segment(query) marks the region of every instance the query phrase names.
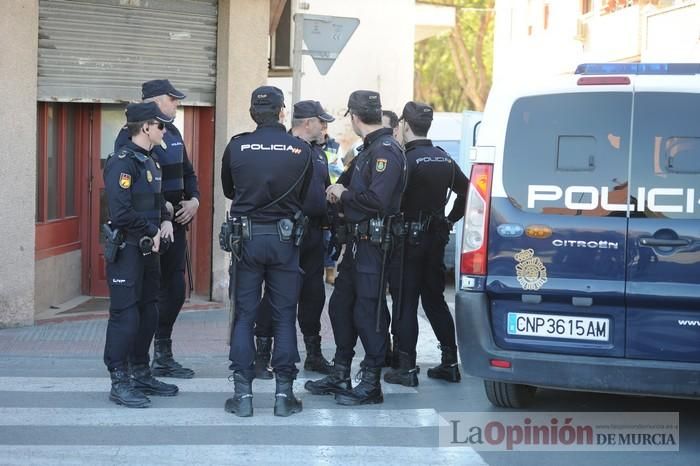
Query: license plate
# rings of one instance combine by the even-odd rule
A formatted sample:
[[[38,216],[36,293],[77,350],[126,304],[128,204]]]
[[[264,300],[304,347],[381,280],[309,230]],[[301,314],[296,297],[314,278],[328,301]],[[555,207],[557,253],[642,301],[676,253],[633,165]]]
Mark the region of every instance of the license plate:
[[[560,338],[580,340],[603,341],[609,341],[610,321],[605,318],[592,318],[576,316],[569,316],[546,314],[538,314],[509,312],[507,316],[507,333],[510,335],[543,337],[548,338]]]

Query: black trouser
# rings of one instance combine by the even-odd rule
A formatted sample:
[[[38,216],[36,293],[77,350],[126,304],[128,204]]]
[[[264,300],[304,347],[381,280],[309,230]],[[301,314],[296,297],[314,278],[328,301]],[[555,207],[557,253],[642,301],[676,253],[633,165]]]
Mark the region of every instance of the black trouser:
[[[366,355],[362,365],[366,367],[382,367],[385,362],[387,321],[384,315],[380,321],[380,332],[375,331],[377,302],[380,298],[380,288],[383,292],[386,283],[379,283],[382,257],[382,249],[365,240],[357,240],[347,245],[338,269],[338,274],[329,303],[329,311],[336,347],[335,360],[343,362],[352,360],[357,337],[361,339]],[[382,301],[386,301],[382,292]]]
[[[161,272],[160,289],[158,303],[159,313],[158,326],[155,335],[156,339],[166,339],[171,338],[173,327],[185,300],[185,256],[187,243],[186,238],[186,228],[174,223],[174,240],[166,252],[160,256]]]
[[[323,230],[319,227],[309,227],[305,235],[301,246],[299,263],[302,271],[301,288],[298,305],[298,319],[300,328],[304,337],[319,336],[321,329],[321,317],[325,302],[324,267],[324,259],[325,251],[323,237]],[[266,293],[262,299],[255,328],[255,334],[259,337],[268,337],[273,335],[272,316],[271,307]]]
[[[297,372],[295,363],[300,361],[297,345],[296,330],[296,305],[298,300],[300,275],[299,266],[299,249],[291,242],[281,242],[277,233],[276,223],[259,227],[253,225],[253,237],[242,242],[241,260],[237,264],[237,276],[235,304],[235,316],[232,332],[229,358],[232,363],[232,370],[242,372],[246,378],[252,379],[255,374],[254,367],[255,351],[253,327],[255,323],[261,299],[261,292],[263,284],[270,303],[275,339],[272,362],[275,372],[284,376],[295,376]]]
[[[396,320],[399,283],[399,270],[398,247],[392,260],[390,287],[393,304],[392,332],[398,337],[400,350],[411,354],[415,352],[418,338],[418,327],[417,312],[419,297],[422,303],[423,308],[437,338],[442,346],[456,347],[455,328],[453,318],[444,299],[445,279],[444,251],[449,238],[449,227],[445,222],[433,221],[419,245],[405,245],[403,275],[403,287],[400,318]]]
[[[158,317],[157,299],[160,275],[159,256],[155,253],[143,256],[136,245],[127,244],[118,254],[116,262],[107,264],[107,279],[110,291],[110,305],[104,353],[104,362],[108,369],[126,371],[128,363],[137,364],[148,364],[149,356],[148,352],[157,325]]]

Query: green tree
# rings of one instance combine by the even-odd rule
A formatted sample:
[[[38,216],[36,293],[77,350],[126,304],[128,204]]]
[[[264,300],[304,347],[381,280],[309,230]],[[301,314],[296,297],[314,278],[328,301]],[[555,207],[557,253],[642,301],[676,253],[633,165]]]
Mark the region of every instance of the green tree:
[[[450,33],[430,38],[415,44],[415,55],[414,97],[433,106],[436,111],[460,112],[464,110],[483,110],[491,84],[492,76],[493,50],[494,0],[420,0],[424,3],[429,3],[454,6],[456,10],[456,26]]]

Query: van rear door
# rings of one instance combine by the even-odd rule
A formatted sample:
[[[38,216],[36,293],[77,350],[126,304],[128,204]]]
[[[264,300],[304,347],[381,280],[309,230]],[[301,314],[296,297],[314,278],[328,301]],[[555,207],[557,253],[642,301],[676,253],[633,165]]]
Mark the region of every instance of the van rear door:
[[[697,77],[649,77],[638,77],[634,101],[634,118],[630,183],[633,209],[629,223],[627,262],[627,357],[660,360],[700,362],[700,95],[697,88]],[[676,89],[687,90],[673,92],[658,90],[660,80]],[[642,83],[649,83],[646,91]]]
[[[632,102],[631,85],[611,86],[581,86],[569,92],[521,97],[513,103],[508,121],[501,170],[496,164],[488,237],[488,265],[486,289],[491,305],[491,316],[494,338],[499,347],[513,350],[624,357],[625,345],[625,313],[624,300],[628,181]]]

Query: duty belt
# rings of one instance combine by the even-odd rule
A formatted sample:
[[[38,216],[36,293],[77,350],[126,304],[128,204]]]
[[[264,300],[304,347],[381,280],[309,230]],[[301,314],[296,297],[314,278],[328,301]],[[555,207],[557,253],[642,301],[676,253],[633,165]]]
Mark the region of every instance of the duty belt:
[[[230,245],[241,240],[249,240],[255,236],[268,235],[278,235],[281,242],[292,242],[296,246],[300,246],[307,226],[307,218],[302,215],[300,211],[296,213],[293,219],[283,218],[275,222],[252,222],[249,217],[243,216],[232,219],[227,217],[227,221],[222,226],[222,230],[220,234],[220,245],[223,250],[228,252],[232,249]]]
[[[354,240],[369,240],[376,244],[380,244],[386,241],[388,237],[399,238],[405,235],[403,218],[401,213],[393,216],[389,216],[382,219],[374,219],[366,220],[356,223],[347,223],[336,226],[344,229],[347,235],[347,242]],[[387,226],[391,229],[388,236],[386,230]]]
[[[251,238],[256,236],[263,235],[278,235],[278,222],[270,223],[265,223],[255,222],[251,221],[249,225]]]

